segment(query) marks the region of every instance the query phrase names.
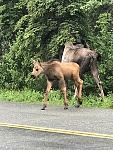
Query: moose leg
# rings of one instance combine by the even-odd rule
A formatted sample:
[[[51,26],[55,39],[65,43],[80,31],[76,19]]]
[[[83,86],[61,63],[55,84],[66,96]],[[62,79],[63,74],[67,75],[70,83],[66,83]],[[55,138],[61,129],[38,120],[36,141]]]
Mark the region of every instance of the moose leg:
[[[74,88],[75,90],[74,94],[74,98],[76,98],[78,94],[78,89],[77,91],[76,83],[75,83]],[[80,77],[80,78],[84,78],[83,77],[81,74]],[[76,80],[75,78],[74,80]],[[80,79],[80,80],[81,80],[82,79]]]
[[[81,103],[82,105],[81,95],[82,97],[82,92],[83,80],[80,79],[76,81],[75,79],[74,82],[77,88],[77,105],[76,106],[77,108],[80,107]]]
[[[97,64],[94,65],[94,63],[92,67],[91,65],[91,72],[98,87],[101,93],[100,94],[101,97],[104,98],[104,94],[102,85],[99,75]]]
[[[77,88],[78,87],[74,86],[75,91],[74,96],[75,99],[78,93]]]
[[[68,109],[68,102],[66,92],[66,87],[65,80],[63,78],[59,80],[59,85],[64,97],[64,109]]]
[[[48,95],[49,91],[50,91],[52,86],[52,82],[51,82],[47,80],[47,86],[46,91],[44,97],[43,108],[40,110],[45,110],[46,106],[47,108]]]

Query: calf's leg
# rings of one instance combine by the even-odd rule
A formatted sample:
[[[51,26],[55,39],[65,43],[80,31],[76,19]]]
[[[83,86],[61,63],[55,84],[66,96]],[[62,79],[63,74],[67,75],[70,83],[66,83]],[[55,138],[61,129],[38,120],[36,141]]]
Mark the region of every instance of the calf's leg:
[[[76,107],[80,107],[80,106],[82,103],[82,98],[81,100],[82,92],[83,80],[82,80],[79,78],[74,78],[74,83],[77,88],[77,103]]]
[[[64,97],[64,109],[68,109],[68,102],[66,92],[66,86],[64,78],[63,78],[59,80],[59,85]]]
[[[46,91],[44,97],[43,108],[40,110],[45,110],[45,109],[47,106],[48,98],[48,94],[51,89],[52,85],[52,82],[51,82],[47,80],[47,86]]]
[[[74,98],[76,98],[78,94],[78,91],[76,86],[74,84],[74,90],[75,90],[74,94]],[[82,74],[80,77],[81,78],[83,78]],[[76,79],[75,78],[75,80],[76,80]]]

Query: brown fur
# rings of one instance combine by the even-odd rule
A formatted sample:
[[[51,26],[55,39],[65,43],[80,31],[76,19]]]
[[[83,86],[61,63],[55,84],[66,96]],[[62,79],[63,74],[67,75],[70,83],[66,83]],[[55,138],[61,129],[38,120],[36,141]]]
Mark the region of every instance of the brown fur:
[[[40,63],[36,61],[33,61],[34,66],[33,68],[32,75],[36,77],[40,75],[41,73],[45,74],[45,75],[47,79],[47,87],[44,99],[43,110],[47,107],[48,95],[48,94],[52,87],[54,79],[55,80],[57,80],[59,84],[59,86],[63,94],[64,98],[64,109],[68,109],[68,102],[66,94],[66,89],[65,78],[72,79],[74,81],[74,85],[76,86],[78,91],[77,96],[78,100],[77,98],[77,106],[79,107],[82,102],[81,100],[82,90],[83,81],[80,78],[79,73],[80,69],[78,64],[72,62],[68,63],[62,63],[58,61],[53,60],[55,61],[44,62]]]
[[[71,43],[66,43],[65,46],[62,57],[62,62],[74,62],[78,64],[79,64],[80,68],[80,75],[82,79],[83,74],[88,73],[86,72],[90,72],[92,75],[100,91],[100,94],[103,99],[104,97],[104,93],[101,81],[99,76],[99,72],[97,62],[100,61],[101,57],[101,55],[95,51],[91,50],[88,48],[83,48],[85,47],[81,44],[78,44],[74,45],[74,44],[70,42]]]

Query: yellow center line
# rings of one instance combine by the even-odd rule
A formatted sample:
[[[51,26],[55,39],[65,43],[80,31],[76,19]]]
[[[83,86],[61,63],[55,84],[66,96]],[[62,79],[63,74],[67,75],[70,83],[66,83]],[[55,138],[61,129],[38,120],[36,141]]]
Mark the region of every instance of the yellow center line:
[[[16,124],[8,123],[0,122],[0,127],[4,127],[13,128],[22,129],[35,131],[39,131],[52,133],[56,133],[70,135],[76,135],[80,136],[91,137],[101,138],[112,139],[113,141],[113,135],[111,134],[104,134],[89,132],[76,131],[72,130],[66,130],[62,129],[50,128],[43,127],[33,126],[28,125]]]

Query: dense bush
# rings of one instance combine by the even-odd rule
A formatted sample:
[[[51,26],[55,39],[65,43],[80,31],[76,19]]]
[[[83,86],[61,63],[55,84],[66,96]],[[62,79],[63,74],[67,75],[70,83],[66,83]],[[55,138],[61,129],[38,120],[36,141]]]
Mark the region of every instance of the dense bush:
[[[1,0],[0,5],[0,47],[1,45],[0,54],[1,57],[0,62],[0,85],[2,88],[15,89],[29,88],[40,89],[45,86],[44,82],[42,81],[46,79],[41,77],[37,82],[37,84],[30,78],[30,74],[32,69],[31,59],[39,59],[44,61],[48,60],[52,58],[60,58],[63,48],[64,43],[67,41],[75,41],[80,35],[87,41],[91,48],[101,53],[102,57],[101,65],[99,67],[101,79],[103,82],[104,89],[106,93],[113,91],[113,68],[112,70],[113,62],[113,18],[113,3],[109,1],[89,0],[76,1],[70,0],[48,0],[44,1],[38,0],[9,0],[5,1]],[[93,82],[91,77],[87,76],[85,79],[85,85],[92,86]]]

